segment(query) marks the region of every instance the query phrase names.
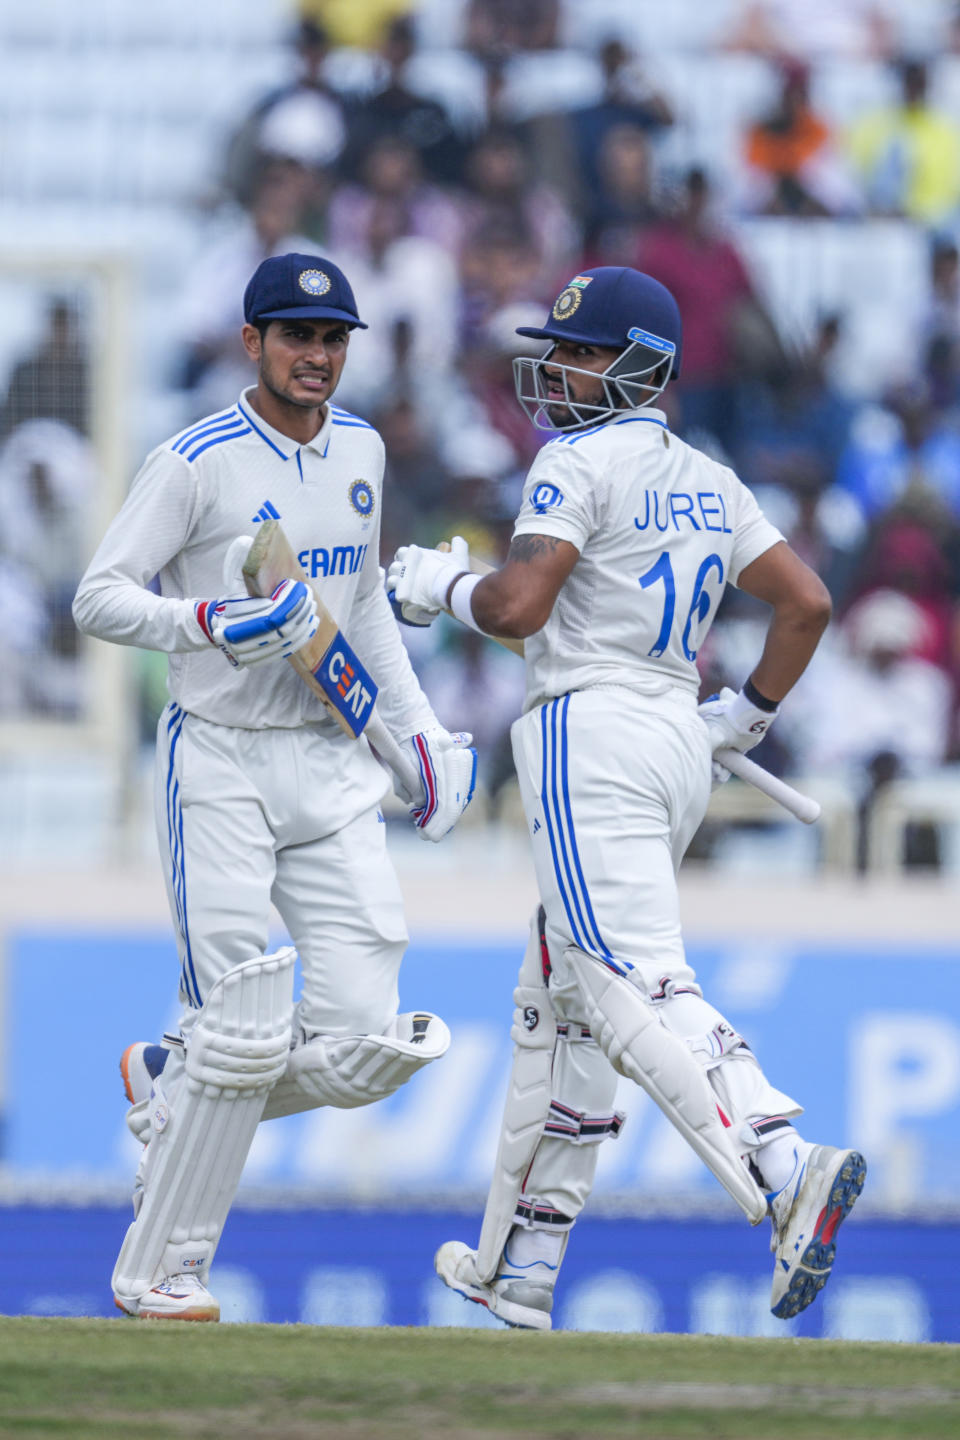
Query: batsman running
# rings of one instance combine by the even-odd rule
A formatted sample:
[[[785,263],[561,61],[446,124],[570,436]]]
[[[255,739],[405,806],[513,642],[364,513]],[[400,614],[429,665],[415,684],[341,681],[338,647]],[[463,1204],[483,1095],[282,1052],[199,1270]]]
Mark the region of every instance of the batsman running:
[[[377,567],[385,447],[370,424],[330,403],[345,363],[350,332],[362,325],[348,280],[334,264],[315,256],[288,254],[264,260],[245,289],[242,339],[258,378],[233,406],[184,430],[150,454],[82,580],[73,608],[79,629],[105,640],[168,652],[170,701],[159,720],[155,788],[156,825],[180,959],[180,1027],[157,1045],[133,1044],[122,1057],[132,1128],[147,1142],[134,1191],[134,1215],[112,1276],[116,1304],[131,1316],[173,1320],[217,1320],[220,1306],[208,1288],[210,1266],[259,1120],[324,1105],[352,1108],[387,1097],[450,1044],[446,1024],[428,1011],[398,1014],[398,970],[408,937],[379,805],[390,782],[363,734],[376,732],[401,773],[394,782],[423,837],[439,841],[470,802],[476,758],[468,736],[441,728],[410,667]],[[267,560],[293,542],[292,574],[274,575],[266,595],[244,581],[258,524],[272,544],[253,548]],[[296,947],[266,954],[271,902],[276,906]],[[293,964],[299,952],[303,992],[293,1005]],[[322,657],[311,649],[325,632],[334,636]]]
[[[411,546],[397,551],[387,587],[407,623],[428,624],[443,607],[480,633],[524,640],[527,700],[511,736],[541,898],[515,992],[514,1055],[494,1175],[476,1250],[451,1240],[436,1253],[436,1271],[446,1284],[513,1326],[550,1330],[555,1285],[573,1226],[592,1192],[599,1142],[617,1135],[625,1117],[612,1111],[618,1074],[635,1081],[653,1099],[754,1224],[773,1219],[773,1314],[786,1320],[807,1307],[829,1278],[838,1228],[861,1192],[867,1167],[858,1152],[810,1143],[796,1130],[801,1105],[769,1083],[745,1037],[706,1000],[684,955],[675,872],[706,811],[712,785],[729,777],[713,752],[757,746],[814,652],[832,609],[826,588],[768,521],[736,474],[671,434],[656,401],[681,368],[682,326],[676,300],[656,279],[630,268],[600,267],[575,276],[560,293],[544,326],[518,332],[549,347],[543,355],[514,361],[517,399],[536,427],[553,431],[530,468],[507,560],[501,569],[479,577],[460,538],[448,553]],[[729,583],[768,603],[773,611],[762,653],[738,694],[729,689],[699,705],[696,656]]]

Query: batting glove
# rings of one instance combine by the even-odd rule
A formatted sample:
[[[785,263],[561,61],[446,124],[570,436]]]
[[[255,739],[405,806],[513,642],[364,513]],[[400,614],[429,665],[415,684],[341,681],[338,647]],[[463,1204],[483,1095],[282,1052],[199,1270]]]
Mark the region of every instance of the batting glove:
[[[457,576],[470,571],[469,545],[461,536],[454,536],[448,552],[411,545],[399,548],[388,570],[386,583],[387,593],[394,611],[401,623],[423,627],[431,625],[445,605],[447,590]]]
[[[394,790],[409,806],[414,826],[424,839],[437,842],[450,832],[470,803],[474,792],[478,754],[472,745],[472,734],[465,732],[449,732],[438,726],[412,736],[408,742],[413,748],[421,779],[421,793],[412,796],[397,780]]]
[[[744,754],[760,743],[780,709],[769,711],[760,709],[747,699],[743,692],[735,693],[730,687],[724,687],[718,694],[710,697],[698,706],[698,712],[707,724],[712,753],[722,748],[734,748]],[[712,765],[712,779],[714,787],[727,781],[731,772],[714,758]]]
[[[311,589],[301,581],[286,581],[281,583],[269,598],[235,597],[198,603],[195,608],[198,622],[210,642],[221,650],[232,665],[240,667],[275,658],[284,658],[296,652],[316,633],[318,626],[316,603]]]

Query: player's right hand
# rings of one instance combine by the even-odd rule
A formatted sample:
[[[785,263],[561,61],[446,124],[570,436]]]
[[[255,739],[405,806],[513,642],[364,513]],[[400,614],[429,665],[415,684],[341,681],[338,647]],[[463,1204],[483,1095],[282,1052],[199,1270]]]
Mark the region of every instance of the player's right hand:
[[[313,591],[304,582],[287,580],[281,583],[270,597],[234,597],[198,603],[196,609],[198,622],[211,644],[221,649],[230,663],[236,667],[255,664],[268,659],[284,658],[296,652],[316,633],[319,623]]]
[[[752,704],[742,692],[736,693],[729,687],[723,687],[719,693],[710,697],[698,706],[698,712],[706,723],[712,752],[729,747],[745,753],[760,743],[776,716],[777,711],[764,711]],[[714,788],[730,778],[730,771],[714,758],[712,762],[712,780]]]
[[[461,536],[454,536],[447,550],[429,549],[414,545],[399,547],[387,573],[386,588],[391,605],[399,621],[408,625],[426,627],[433,623],[444,606],[446,593],[456,576],[470,572],[470,558],[468,543]]]

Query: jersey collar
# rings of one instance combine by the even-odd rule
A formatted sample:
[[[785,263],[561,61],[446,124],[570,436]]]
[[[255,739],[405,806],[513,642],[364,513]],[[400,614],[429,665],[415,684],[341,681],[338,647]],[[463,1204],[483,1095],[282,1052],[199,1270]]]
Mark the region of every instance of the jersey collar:
[[[254,387],[250,387],[242,392],[237,406],[252,429],[268,447],[286,461],[295,457],[301,448],[314,450],[322,457],[326,455],[329,444],[332,424],[332,412],[329,403],[324,421],[314,438],[302,447],[290,437],[275,429],[254,412],[248,398]]]
[[[610,425],[617,425],[640,422],[648,422],[659,426],[665,429],[669,428],[666,413],[659,409],[649,406],[643,406],[627,411],[619,412],[618,416],[610,421]]]

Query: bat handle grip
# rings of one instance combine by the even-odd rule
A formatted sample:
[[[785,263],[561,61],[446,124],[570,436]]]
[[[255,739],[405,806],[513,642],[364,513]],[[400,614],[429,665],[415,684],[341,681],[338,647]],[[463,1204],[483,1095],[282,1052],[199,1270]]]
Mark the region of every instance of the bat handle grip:
[[[752,785],[784,808],[804,824],[812,824],[819,819],[821,812],[820,804],[812,798],[803,794],[770,773],[735,748],[723,747],[714,752],[714,758],[739,778]]]
[[[408,754],[408,747],[402,747],[388,730],[375,710],[364,729],[363,734],[387,766],[399,779],[410,795],[418,795],[422,788],[422,780],[418,764],[414,760],[412,750]]]

